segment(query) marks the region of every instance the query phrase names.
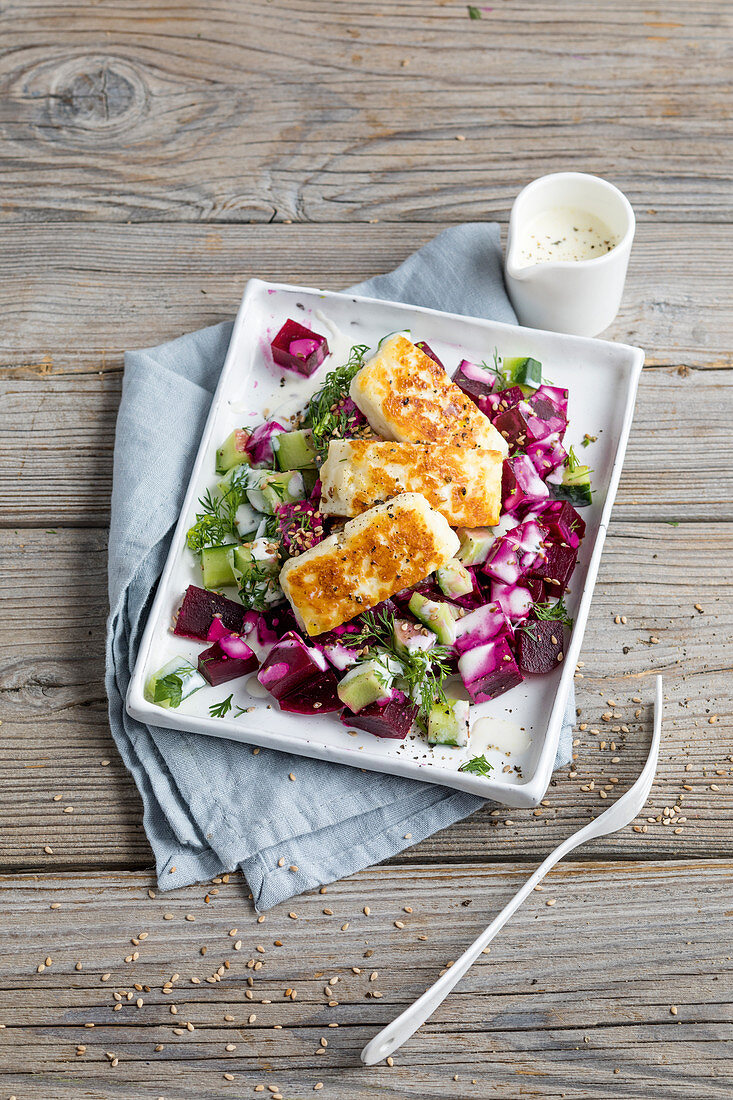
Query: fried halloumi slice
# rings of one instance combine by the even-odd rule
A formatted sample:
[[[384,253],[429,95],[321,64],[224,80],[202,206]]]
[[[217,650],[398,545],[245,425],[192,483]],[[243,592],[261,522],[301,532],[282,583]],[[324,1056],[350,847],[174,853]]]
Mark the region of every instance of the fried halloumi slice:
[[[498,451],[459,447],[449,444],[406,443],[362,440],[342,440],[330,442],[327,459],[320,469],[321,489],[320,512],[329,515],[357,516],[369,508],[403,492],[419,492],[452,526],[480,527],[496,525],[500,519],[502,474],[502,456]]]
[[[374,606],[400,590],[412,586],[456,555],[460,541],[442,515],[433,509],[424,497],[416,493],[405,493],[371,509],[346,523],[344,528],[302,554],[287,561],[280,572],[280,583],[300,626],[310,635],[317,635],[336,627]]]
[[[504,458],[508,453],[508,443],[471,399],[453,383],[443,368],[405,337],[397,334],[384,341],[376,355],[366,363],[354,377],[350,386],[350,395],[377,434],[386,439],[404,442],[434,442],[499,451]]]

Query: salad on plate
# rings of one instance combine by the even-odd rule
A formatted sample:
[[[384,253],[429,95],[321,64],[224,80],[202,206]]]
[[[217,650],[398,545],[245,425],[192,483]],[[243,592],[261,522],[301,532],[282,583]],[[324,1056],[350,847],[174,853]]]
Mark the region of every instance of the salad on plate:
[[[330,371],[298,414],[236,429],[219,445],[211,485],[201,499],[187,535],[187,548],[199,577],[182,594],[172,633],[202,644],[197,662],[176,656],[146,679],[145,699],[165,709],[177,708],[194,693],[243,679],[249,693],[269,695],[282,711],[309,715],[336,713],[345,727],[382,738],[403,739],[416,730],[431,746],[470,746],[472,704],[492,700],[530,678],[552,672],[563,660],[571,624],[564,601],[586,527],[579,510],[592,502],[590,471],[563,442],[568,424],[568,391],[550,383],[536,358],[503,358],[494,350],[492,362],[443,364],[425,342],[391,332],[374,348],[353,346],[347,360]],[[269,346],[277,367],[309,379],[330,356],[327,338],[294,320],[287,320]],[[208,707],[213,717],[237,713],[232,694]],[[475,757],[462,768],[491,767],[483,757]]]

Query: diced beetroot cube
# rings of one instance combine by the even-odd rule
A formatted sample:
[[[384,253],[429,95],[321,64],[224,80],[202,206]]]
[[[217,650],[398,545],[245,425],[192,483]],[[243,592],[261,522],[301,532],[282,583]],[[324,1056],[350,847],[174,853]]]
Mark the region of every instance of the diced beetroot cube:
[[[283,637],[289,634],[299,634],[299,626],[289,605],[285,605],[257,614],[256,630],[258,643],[262,646],[274,645]]]
[[[578,548],[551,542],[547,547],[547,554],[545,560],[539,563],[532,571],[533,575],[539,576],[544,580],[547,595],[560,599],[566,590],[577,561]]]
[[[520,577],[522,572],[519,562],[517,545],[505,536],[501,536],[492,546],[489,557],[482,567],[483,573],[505,584],[515,584]]]
[[[563,542],[576,549],[585,535],[586,525],[584,520],[568,501],[552,501],[548,502],[541,515],[541,523],[547,529],[550,541]]]
[[[567,418],[554,402],[536,393],[527,399],[527,405],[531,408],[533,417],[547,426],[545,435],[556,433],[563,435],[567,426]]]
[[[275,509],[279,532],[283,548],[288,556],[296,556],[311,548],[324,539],[323,517],[310,501],[298,501],[294,503],[277,505]]]
[[[518,628],[515,637],[515,649],[517,664],[522,673],[543,674],[550,672],[561,662],[564,649],[563,624],[556,620],[536,620],[530,619]]]
[[[489,556],[482,567],[483,572],[493,579],[506,584],[514,584],[536,564],[545,554],[543,543],[543,530],[535,521],[524,521],[499,538],[491,549]]]
[[[187,589],[173,629],[174,634],[203,641],[214,640],[218,628],[214,628],[214,638],[210,633],[215,616],[227,632],[242,633],[245,613],[243,606],[217,593],[191,585]]]
[[[232,632],[225,626],[219,617],[216,614],[213,619],[207,635],[207,640],[211,642],[216,642],[221,638],[231,636]],[[242,625],[246,627],[247,624]]]
[[[419,348],[426,355],[436,363],[445,369],[443,364],[436,354],[432,350],[428,344],[424,341],[418,341],[415,346]]]
[[[551,431],[547,422],[534,415],[530,405],[526,401],[522,401],[494,417],[493,424],[507,441],[512,449],[526,449],[528,444],[536,443],[550,435]]]
[[[558,434],[554,433],[541,441],[527,445],[526,452],[532,461],[540,477],[544,480],[555,470],[564,465],[567,458],[567,452],[561,442]]]
[[[512,629],[506,615],[497,604],[485,604],[456,621],[457,638],[454,647],[456,653],[460,655],[468,650],[485,644]]]
[[[271,343],[272,354],[275,363],[282,367],[296,372],[307,377],[313,374],[329,353],[328,343],[325,337],[309,329],[292,319],[288,318]]]
[[[340,704],[336,694],[337,680],[329,669],[325,657],[316,649],[308,646],[298,635],[289,632],[277,642],[266,658],[258,674],[259,681],[278,701],[283,709],[296,710],[300,713],[315,713],[339,708]]]
[[[344,725],[363,730],[379,737],[395,739],[404,739],[410,731],[419,708],[402,692],[395,691],[392,697],[384,703],[373,703],[364,708],[356,715],[347,710],[342,711],[340,719]]]
[[[498,604],[511,623],[515,623],[527,617],[532,609],[533,603],[532,598],[527,588],[523,585],[508,585],[497,582],[493,582],[491,586],[491,602]]]
[[[514,512],[520,505],[529,504],[549,498],[549,490],[538,474],[531,459],[527,456],[522,454],[517,454],[505,460],[503,464],[502,485],[502,493],[503,507],[505,511]]]
[[[452,381],[468,396],[477,403],[480,398],[488,398],[491,394],[496,381],[496,375],[488,368],[464,359],[460,363],[456,371],[452,377]]]
[[[498,415],[524,400],[524,394],[519,386],[513,386],[504,390],[482,396],[478,402],[480,408],[492,421]]]
[[[567,419],[568,405],[568,390],[563,388],[543,384],[535,391],[535,396],[547,399],[553,403],[562,415]]]
[[[254,653],[242,638],[237,635],[230,634],[222,637],[209,648],[200,654],[198,660],[198,669],[210,685],[215,686],[250,673],[258,668],[259,663]]]
[[[348,646],[349,635],[360,634],[361,628],[355,619],[354,621],[346,623],[320,635],[310,638],[310,644],[320,651],[327,659],[332,666],[339,671],[343,671],[355,664],[358,659],[359,650],[354,646]]]
[[[253,466],[260,467],[272,466],[274,460],[274,454],[272,444],[272,439],[274,435],[287,431],[282,425],[275,421],[266,421],[253,430],[249,436],[247,443],[247,450]]]
[[[458,669],[467,691],[473,701],[477,703],[493,699],[521,683],[523,678],[515,661],[514,656],[506,638],[501,636],[486,644],[467,651],[459,658]]]
[[[279,706],[282,711],[311,715],[333,712],[341,709],[342,703],[337,693],[337,681],[335,676],[330,670],[319,678],[309,680],[302,684],[286,695],[278,699]]]
[[[546,594],[544,581],[539,577],[528,575],[523,578],[523,585],[527,588],[534,603],[543,603],[546,599]]]

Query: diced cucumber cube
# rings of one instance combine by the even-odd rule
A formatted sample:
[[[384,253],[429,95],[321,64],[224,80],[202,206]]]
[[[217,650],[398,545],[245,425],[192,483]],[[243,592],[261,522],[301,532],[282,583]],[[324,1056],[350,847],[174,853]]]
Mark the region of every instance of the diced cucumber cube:
[[[146,700],[166,709],[177,708],[181,702],[206,685],[206,681],[189,661],[183,658],[175,657],[155,673],[150,676],[145,686],[144,693]]]
[[[283,471],[316,468],[317,451],[312,447],[312,436],[310,430],[300,429],[289,432],[283,432],[273,439],[273,448],[279,469]]]
[[[458,528],[457,533],[460,540],[460,545],[457,555],[458,561],[465,566],[469,566],[481,564],[487,560],[491,548],[496,540],[495,531],[491,528]]]
[[[572,469],[568,468],[564,470],[562,482],[558,484],[552,483],[552,494],[555,499],[567,501],[575,507],[583,507],[592,505],[592,495],[590,475],[591,469],[584,465],[577,465]]]
[[[235,429],[218,449],[216,455],[216,472],[222,474],[239,465],[250,464],[250,458],[245,447],[250,434],[245,429]]]
[[[223,478],[219,480],[216,487],[221,496],[236,500],[238,505],[243,502],[251,485],[259,483],[259,479],[269,471],[256,470],[245,464],[234,467],[227,472]]]
[[[276,544],[265,538],[258,538],[254,542],[236,548],[233,554],[232,569],[242,601],[246,607],[258,610],[262,610],[279,599],[281,592],[277,580],[280,568],[280,562]]]
[[[534,358],[506,358],[502,358],[502,373],[508,385],[518,385],[535,390],[542,384],[542,364]]]
[[[377,660],[368,660],[356,665],[347,672],[338,685],[337,692],[340,699],[354,714],[376,702],[386,702],[392,695],[392,674]]]
[[[201,562],[204,587],[208,589],[216,589],[236,583],[232,567],[234,551],[239,548],[231,544],[204,548],[201,552]]]
[[[428,742],[433,745],[438,744],[457,747],[462,747],[468,744],[469,728],[469,703],[464,700],[448,700],[446,704],[437,702],[431,707],[428,718]]]
[[[436,577],[441,591],[447,596],[458,597],[467,595],[473,591],[474,587],[473,577],[461,562],[456,559],[451,559],[443,566],[436,570]]]
[[[272,515],[278,505],[290,503],[304,499],[304,486],[302,474],[298,471],[288,471],[283,472],[259,471],[262,476],[257,480],[257,484],[247,489],[247,497],[252,507],[261,512]]]
[[[433,601],[419,593],[412,593],[408,606],[413,615],[436,634],[439,642],[445,645],[451,645],[455,642],[457,634],[456,621],[453,612],[459,610],[448,603]]]

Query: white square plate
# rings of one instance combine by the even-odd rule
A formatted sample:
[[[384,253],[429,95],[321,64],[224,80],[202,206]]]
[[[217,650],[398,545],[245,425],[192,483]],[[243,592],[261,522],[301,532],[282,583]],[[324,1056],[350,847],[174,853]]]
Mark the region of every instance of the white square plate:
[[[247,286],[167,560],[143,636],[127,698],[127,709],[132,717],[149,724],[215,736],[455,787],[514,807],[534,805],[544,796],[551,775],[565,707],[580,649],[605,536],[631,426],[636,391],[644,357],[640,349],[625,345],[546,332],[349,295],[251,280]],[[570,391],[568,440],[577,447],[586,432],[599,438],[586,453],[593,468],[594,504],[582,512],[588,526],[566,603],[575,622],[564,662],[548,675],[530,678],[492,702],[472,707],[472,718],[492,716],[490,744],[471,744],[467,749],[431,748],[419,734],[402,741],[378,738],[363,731],[351,736],[336,714],[310,717],[280,712],[274,700],[248,694],[246,679],[198,691],[172,712],[144,700],[146,677],[177,655],[196,661],[202,645],[174,636],[169,628],[187,585],[201,583],[199,566],[186,546],[186,531],[193,522],[199,497],[214,484],[215,450],[232,429],[300,410],[328,372],[345,361],[352,344],[375,345],[387,332],[409,329],[414,340],[426,340],[451,373],[462,358],[490,361],[495,347],[502,356],[531,356],[541,361],[546,378]],[[302,379],[273,365],[268,343],[288,316],[302,321],[327,336],[332,353],[311,379]],[[236,706],[255,708],[237,719],[209,717],[209,707],[233,691]],[[460,763],[483,750],[495,768],[488,778],[458,771]]]

